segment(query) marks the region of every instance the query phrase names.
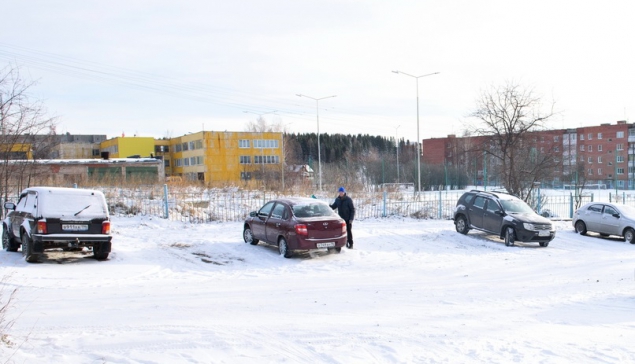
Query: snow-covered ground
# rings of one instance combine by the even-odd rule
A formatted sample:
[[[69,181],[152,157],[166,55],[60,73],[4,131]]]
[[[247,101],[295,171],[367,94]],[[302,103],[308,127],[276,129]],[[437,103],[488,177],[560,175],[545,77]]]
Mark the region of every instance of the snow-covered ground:
[[[635,362],[635,247],[619,239],[576,235],[568,222],[557,222],[557,238],[545,249],[529,243],[507,248],[500,239],[473,231],[466,236],[456,233],[452,221],[395,219],[355,221],[355,250],[343,250],[341,254],[305,253],[286,260],[278,255],[276,247],[242,243],[242,223],[187,224],[154,218],[114,218],[113,252],[107,262],[55,252],[40,264],[26,264],[19,253],[0,252],[0,275],[4,277],[3,300],[13,286],[19,289],[5,318],[15,322],[1,343],[2,363],[457,363],[471,362],[494,363],[524,362],[528,363]]]

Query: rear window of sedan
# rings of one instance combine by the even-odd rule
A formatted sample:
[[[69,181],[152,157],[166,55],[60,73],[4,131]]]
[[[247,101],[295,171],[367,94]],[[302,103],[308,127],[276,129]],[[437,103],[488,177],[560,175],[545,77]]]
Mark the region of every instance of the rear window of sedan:
[[[299,218],[314,217],[337,216],[333,210],[327,205],[323,203],[313,203],[309,204],[299,204],[292,207],[294,215]]]

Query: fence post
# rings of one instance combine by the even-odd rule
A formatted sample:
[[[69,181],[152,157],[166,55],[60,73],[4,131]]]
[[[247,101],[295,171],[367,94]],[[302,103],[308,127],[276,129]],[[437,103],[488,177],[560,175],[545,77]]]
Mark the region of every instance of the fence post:
[[[386,211],[387,193],[386,191],[383,191],[383,217],[385,217],[387,216]]]
[[[569,218],[572,218],[573,216],[573,212],[574,200],[573,195],[570,191],[570,211]]]
[[[609,202],[612,202],[612,194],[613,193],[609,192]]]
[[[439,189],[439,199],[438,216],[439,221],[442,217],[442,191],[443,190]]]
[[[622,204],[626,204],[626,202],[625,197],[626,199],[625,191],[623,191],[622,202]]]
[[[164,218],[167,219],[169,218],[169,214],[168,197],[168,188],[167,184],[164,184]]]
[[[77,189],[78,187],[77,183],[74,183],[73,186],[73,188]]]
[[[591,193],[591,202],[594,202],[594,193]]]

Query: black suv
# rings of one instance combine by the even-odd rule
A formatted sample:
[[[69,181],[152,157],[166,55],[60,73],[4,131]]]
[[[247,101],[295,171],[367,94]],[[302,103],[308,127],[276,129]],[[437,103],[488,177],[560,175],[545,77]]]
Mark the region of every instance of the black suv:
[[[467,234],[470,229],[475,229],[495,234],[505,241],[506,246],[513,246],[515,241],[528,242],[537,242],[543,247],[548,246],[549,242],[555,238],[555,231],[551,221],[537,214],[522,200],[506,193],[473,190],[463,194],[459,199],[455,208],[453,218],[457,232]]]
[[[17,204],[8,201],[3,205],[9,212],[3,222],[2,246],[7,251],[16,252],[20,246],[24,257],[27,262],[36,262],[46,249],[62,249],[68,251],[81,251],[84,247],[90,248],[97,260],[106,260],[111,250],[110,218],[105,198],[102,192],[94,190],[56,187],[31,187],[22,191]]]

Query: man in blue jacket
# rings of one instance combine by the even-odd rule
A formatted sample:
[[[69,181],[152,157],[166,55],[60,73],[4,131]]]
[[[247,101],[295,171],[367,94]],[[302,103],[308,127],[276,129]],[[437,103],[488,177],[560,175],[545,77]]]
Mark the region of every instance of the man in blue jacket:
[[[355,208],[352,200],[346,193],[344,187],[340,187],[338,190],[338,196],[335,200],[333,204],[329,205],[333,209],[338,209],[338,213],[341,218],[346,222],[347,234],[347,248],[353,249],[352,223],[354,219],[355,213]]]

